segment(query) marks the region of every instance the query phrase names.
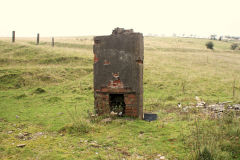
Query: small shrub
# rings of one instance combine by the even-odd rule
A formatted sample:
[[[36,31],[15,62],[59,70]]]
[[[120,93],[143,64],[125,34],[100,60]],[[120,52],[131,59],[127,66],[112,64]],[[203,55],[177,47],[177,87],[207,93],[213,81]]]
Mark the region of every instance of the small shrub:
[[[207,48],[208,49],[212,49],[212,51],[214,46],[213,42],[210,41],[205,44]]]
[[[236,43],[234,43],[231,45],[231,49],[234,50],[238,48],[240,46]]]

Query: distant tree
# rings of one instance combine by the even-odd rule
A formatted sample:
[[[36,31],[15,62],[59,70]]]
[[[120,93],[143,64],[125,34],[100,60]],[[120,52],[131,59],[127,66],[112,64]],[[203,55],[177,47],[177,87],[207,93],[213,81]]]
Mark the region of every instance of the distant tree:
[[[205,44],[207,48],[208,49],[212,49],[212,51],[214,46],[213,42],[210,41]]]
[[[234,50],[238,48],[240,46],[236,43],[234,43],[231,45],[231,49]]]

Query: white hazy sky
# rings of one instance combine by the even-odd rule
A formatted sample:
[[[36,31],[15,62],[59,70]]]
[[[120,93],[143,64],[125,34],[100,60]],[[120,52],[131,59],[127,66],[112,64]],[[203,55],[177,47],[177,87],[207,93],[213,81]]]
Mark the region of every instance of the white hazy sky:
[[[16,36],[35,36],[39,32],[41,36],[70,36],[93,35],[101,35],[110,34],[113,28],[118,27],[122,27],[128,29],[132,28],[134,31],[141,32],[146,35],[150,33],[161,35],[172,35],[173,33],[180,34],[194,34],[203,36],[207,36],[211,34],[240,36],[240,0],[0,0],[0,36],[11,36],[11,31],[16,30]]]

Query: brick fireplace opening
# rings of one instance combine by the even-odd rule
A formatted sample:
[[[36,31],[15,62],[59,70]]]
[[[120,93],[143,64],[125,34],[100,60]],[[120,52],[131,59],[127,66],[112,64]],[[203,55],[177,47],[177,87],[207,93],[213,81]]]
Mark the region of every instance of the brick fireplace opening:
[[[125,105],[126,107],[124,100],[124,94],[110,94],[109,97],[109,102],[111,113],[112,111],[116,113],[118,114],[116,115],[122,116],[120,115],[125,115]]]
[[[126,30],[122,28],[115,28],[110,36],[100,36],[94,37],[94,44],[93,48],[94,56],[94,104],[96,113],[100,115],[107,114],[114,112],[120,115],[143,118],[143,58],[144,60],[143,51],[143,35],[140,33],[133,32],[133,30]]]

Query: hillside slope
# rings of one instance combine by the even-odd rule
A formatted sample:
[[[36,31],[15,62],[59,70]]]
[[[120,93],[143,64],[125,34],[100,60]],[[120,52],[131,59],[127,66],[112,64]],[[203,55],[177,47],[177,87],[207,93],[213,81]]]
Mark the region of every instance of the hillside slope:
[[[201,111],[195,108],[188,112],[184,112],[176,106],[180,102],[183,106],[196,104],[195,96],[199,97],[209,104],[226,101],[232,101],[232,103],[240,103],[240,94],[239,90],[240,82],[240,50],[230,51],[230,42],[213,41],[215,45],[213,51],[206,49],[205,44],[208,40],[202,39],[172,38],[145,37],[144,74],[144,111],[158,113],[158,120],[151,123],[123,117],[119,118],[112,118],[109,123],[107,117],[92,117],[93,109],[93,68],[92,37],[77,37],[75,38],[56,38],[55,47],[51,47],[50,38],[42,39],[40,45],[35,45],[32,39],[28,38],[17,39],[13,45],[8,39],[0,39],[0,159],[124,159],[154,159],[163,156],[169,159],[193,159],[206,147],[215,159],[238,159],[240,154],[240,142],[239,137],[240,131],[239,112],[230,113],[222,118],[216,118],[212,119]],[[23,148],[16,146],[20,144],[25,144]],[[209,137],[205,139],[198,140],[200,137]]]

